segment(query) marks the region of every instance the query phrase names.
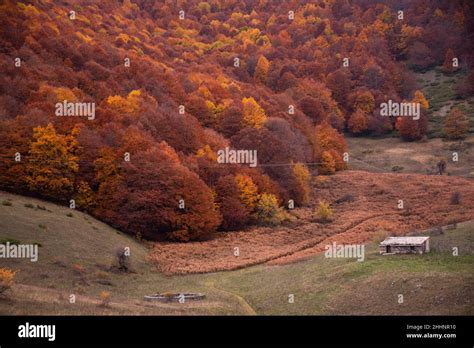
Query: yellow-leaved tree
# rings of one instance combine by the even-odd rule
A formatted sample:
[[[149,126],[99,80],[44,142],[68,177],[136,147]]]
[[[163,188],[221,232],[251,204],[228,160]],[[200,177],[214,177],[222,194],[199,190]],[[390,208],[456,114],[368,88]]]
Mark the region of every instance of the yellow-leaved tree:
[[[267,117],[263,108],[257,103],[253,97],[248,98],[244,97],[242,100],[243,110],[243,118],[242,122],[244,126],[252,127],[257,128],[261,128],[266,121]]]
[[[83,210],[90,212],[96,207],[95,194],[93,190],[90,187],[88,183],[84,181],[80,181],[78,185],[77,184],[75,199],[77,207],[81,208]]]
[[[31,190],[44,196],[58,200],[68,200],[74,189],[75,174],[79,171],[78,158],[79,144],[76,138],[79,131],[75,128],[67,135],[58,135],[52,123],[45,127],[36,127],[33,131],[33,141],[30,146],[27,170],[26,182]]]
[[[240,174],[236,176],[236,182],[239,189],[241,202],[251,211],[254,211],[258,198],[258,189],[250,176]]]
[[[264,193],[259,195],[258,199],[253,216],[257,221],[258,223],[266,225],[275,225],[280,223],[284,219],[284,215],[281,208],[278,205],[278,200],[276,196],[268,193]]]
[[[311,176],[309,170],[304,164],[298,163],[293,166],[293,173],[296,179],[297,185],[297,193],[296,202],[300,205],[304,205],[309,202],[310,194],[310,182]]]
[[[255,70],[255,78],[264,84],[266,84],[266,83],[268,79],[268,75],[270,67],[270,63],[266,57],[262,55],[262,56],[259,57]]]
[[[420,90],[416,90],[414,94],[413,102],[416,103],[420,103],[420,106],[424,108],[426,111],[429,107],[429,103],[422,92]]]
[[[121,113],[134,113],[138,111],[140,107],[140,103],[141,91],[139,90],[133,90],[128,94],[126,98],[118,95],[112,96],[107,97],[107,104],[111,106],[114,109]]]
[[[110,202],[112,202],[114,193],[117,191],[123,179],[121,174],[119,165],[120,161],[112,148],[105,147],[100,150],[100,157],[94,161],[95,173],[95,178],[99,185],[98,191],[95,198],[97,205],[96,213],[101,216],[107,216],[105,217],[113,216],[113,213]]]

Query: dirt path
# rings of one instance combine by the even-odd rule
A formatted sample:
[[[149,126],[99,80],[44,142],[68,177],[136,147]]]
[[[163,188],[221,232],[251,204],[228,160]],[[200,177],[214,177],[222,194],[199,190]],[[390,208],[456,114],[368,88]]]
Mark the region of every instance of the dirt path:
[[[218,288],[215,286],[215,282],[210,280],[205,282],[205,285],[210,288],[218,292],[220,292],[224,294],[229,295],[233,297],[237,300],[244,310],[245,314],[250,315],[258,315],[257,313],[244,298],[232,292]]]

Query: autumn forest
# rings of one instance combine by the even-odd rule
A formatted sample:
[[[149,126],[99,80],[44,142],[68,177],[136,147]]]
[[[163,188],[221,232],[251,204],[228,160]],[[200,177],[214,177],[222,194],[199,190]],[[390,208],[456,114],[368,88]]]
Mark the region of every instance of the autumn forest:
[[[146,239],[184,242],[213,239],[216,234],[258,226],[277,226],[288,220],[288,210],[310,204],[312,176],[329,176],[348,169],[349,146],[345,138],[399,138],[407,142],[425,141],[429,127],[429,103],[414,75],[436,68],[448,76],[464,70],[453,91],[458,99],[474,96],[473,4],[469,1],[415,0],[368,0],[274,1],[270,0],[152,1],[143,0],[65,1],[5,0],[0,5],[0,189],[75,207],[130,235]],[[462,140],[470,131],[464,111],[454,108],[446,122],[443,137]],[[389,101],[420,104],[419,118],[384,116],[379,106]],[[227,149],[255,151],[257,165],[218,162],[219,151]],[[67,112],[69,102],[93,106],[82,115]]]

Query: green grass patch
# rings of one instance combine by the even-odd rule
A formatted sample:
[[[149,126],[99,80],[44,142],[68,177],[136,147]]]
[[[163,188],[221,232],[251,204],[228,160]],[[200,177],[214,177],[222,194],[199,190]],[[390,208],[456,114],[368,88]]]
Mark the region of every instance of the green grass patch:
[[[18,240],[13,238],[2,238],[4,239],[0,239],[0,244],[4,244],[9,243],[13,245],[18,245],[22,243]]]

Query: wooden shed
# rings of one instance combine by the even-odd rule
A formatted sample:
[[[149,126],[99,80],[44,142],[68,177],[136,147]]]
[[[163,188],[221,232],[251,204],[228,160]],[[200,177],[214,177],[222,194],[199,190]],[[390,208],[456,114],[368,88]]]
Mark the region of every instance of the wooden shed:
[[[425,236],[421,237],[389,237],[380,243],[380,254],[408,254],[410,253],[421,254],[429,252],[429,237]]]

